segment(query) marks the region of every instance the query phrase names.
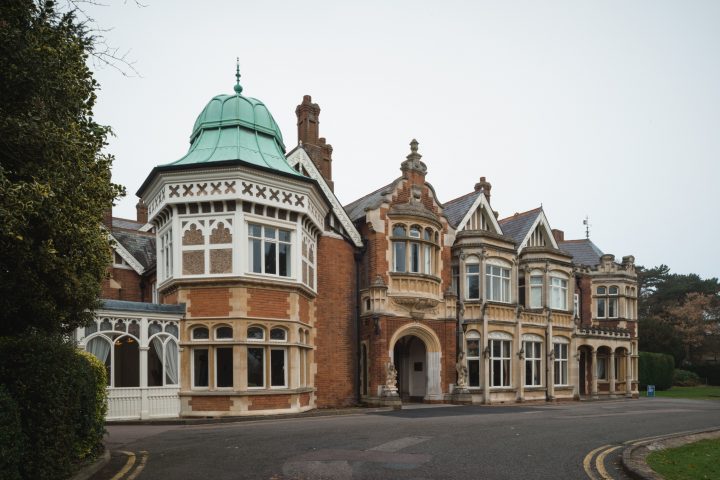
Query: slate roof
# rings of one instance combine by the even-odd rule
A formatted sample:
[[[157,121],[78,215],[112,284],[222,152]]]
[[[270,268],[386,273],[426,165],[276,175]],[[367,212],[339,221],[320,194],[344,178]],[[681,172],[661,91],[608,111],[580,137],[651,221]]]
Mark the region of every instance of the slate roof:
[[[542,212],[542,207],[538,207],[538,208],[521,213],[517,213],[510,217],[499,220],[499,223],[504,235],[511,237],[515,242],[518,247],[525,238],[537,218]]]
[[[377,208],[382,203],[384,196],[394,189],[395,185],[403,178],[399,177],[389,184],[382,187],[344,206],[344,208],[352,222],[364,217],[366,210]]]
[[[186,308],[186,304],[156,304],[143,302],[139,302],[115,300],[102,300],[102,308],[107,310],[122,311],[147,312],[162,313],[184,315]]]
[[[572,255],[574,264],[580,264],[588,266],[594,266],[600,264],[600,257],[604,254],[590,239],[580,239],[578,240],[569,240],[558,243],[559,248],[563,251],[571,255]]]
[[[115,217],[113,217],[112,220],[113,229],[118,228],[130,230],[138,230],[144,225],[134,220]]]
[[[482,190],[478,190],[449,201],[443,205],[443,212],[452,227],[457,228],[460,223],[479,196],[483,194]]]
[[[122,247],[126,249],[146,270],[155,266],[156,260],[156,247],[155,236],[151,234],[147,234],[140,232],[113,228],[112,235]]]

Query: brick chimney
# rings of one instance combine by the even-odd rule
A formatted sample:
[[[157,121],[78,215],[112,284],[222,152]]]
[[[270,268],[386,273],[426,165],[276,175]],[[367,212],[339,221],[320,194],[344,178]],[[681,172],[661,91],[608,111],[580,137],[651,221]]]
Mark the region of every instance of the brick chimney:
[[[326,143],[326,139],[319,136],[319,120],[320,108],[318,104],[312,102],[311,95],[305,95],[301,104],[297,106],[296,110],[298,133],[298,141],[302,146],[328,184],[330,189],[334,191],[334,185],[332,179],[332,146]]]
[[[477,191],[482,190],[489,204],[491,195],[490,193],[492,188],[490,182],[486,181],[486,177],[481,176],[478,183],[476,183],[474,188],[476,192]]]
[[[103,210],[102,221],[102,223],[107,230],[110,231],[112,230],[112,205],[110,205],[110,206]]]
[[[556,242],[564,242],[564,231],[557,229],[552,229],[552,233],[554,238]]]
[[[147,206],[143,203],[141,198],[136,205],[136,216],[137,222],[143,224],[143,225],[147,224],[148,220],[148,210]]]

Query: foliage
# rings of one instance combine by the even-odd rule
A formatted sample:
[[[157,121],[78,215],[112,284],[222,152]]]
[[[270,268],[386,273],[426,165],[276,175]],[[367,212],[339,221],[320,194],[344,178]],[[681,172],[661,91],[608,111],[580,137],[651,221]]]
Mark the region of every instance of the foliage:
[[[700,385],[701,381],[699,376],[694,372],[686,370],[679,369],[675,369],[673,375],[673,386],[695,386]]]
[[[639,381],[641,389],[645,389],[647,385],[655,385],[657,390],[665,390],[671,388],[673,383],[674,360],[671,355],[658,353],[640,352],[639,357]]]
[[[19,410],[17,404],[2,385],[0,385],[0,470],[2,478],[6,480],[15,480],[20,478],[19,467],[19,460],[21,449],[21,428]]]
[[[709,439],[696,442],[676,448],[656,451],[647,456],[647,461],[651,468],[660,474],[667,480],[680,480],[715,479],[720,478],[720,464],[717,460],[717,453],[720,449],[720,439]]]
[[[687,367],[690,370],[696,373],[699,377],[702,382],[712,385],[720,386],[720,365],[717,364],[713,365],[708,364],[704,365],[695,365]]]
[[[639,289],[639,338],[641,350],[667,353],[672,354],[678,365],[695,364],[702,362],[703,357],[720,357],[720,284],[717,278],[701,279],[697,274],[671,274],[666,264],[648,269],[639,266],[638,273]]]
[[[99,227],[103,213],[124,190],[110,182],[112,157],[101,153],[110,130],[92,120],[97,85],[85,63],[93,48],[93,38],[75,18],[73,12],[58,14],[52,1],[4,0],[0,5],[0,165],[0,320],[0,335],[15,335],[31,330],[59,333],[70,332],[90,319],[99,294],[100,282],[105,274],[109,252],[106,236]]]
[[[21,433],[19,437],[21,450],[17,456],[21,478],[46,479],[66,478],[81,462],[91,458],[101,450],[104,431],[104,417],[106,409],[105,389],[107,382],[105,367],[88,354],[81,353],[69,342],[63,341],[59,337],[42,334],[28,334],[21,337],[0,337],[0,382],[15,401],[19,411]]]

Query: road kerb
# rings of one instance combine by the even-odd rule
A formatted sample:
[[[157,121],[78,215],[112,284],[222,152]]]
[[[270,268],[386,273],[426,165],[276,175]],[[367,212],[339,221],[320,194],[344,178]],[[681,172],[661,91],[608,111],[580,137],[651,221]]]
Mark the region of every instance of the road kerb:
[[[646,460],[647,456],[654,451],[679,447],[691,443],[706,439],[711,439],[720,438],[720,427],[715,427],[691,433],[685,432],[678,434],[672,434],[641,441],[638,443],[630,445],[623,450],[622,457],[622,465],[627,474],[633,478],[641,480],[662,480],[661,476],[651,469]]]

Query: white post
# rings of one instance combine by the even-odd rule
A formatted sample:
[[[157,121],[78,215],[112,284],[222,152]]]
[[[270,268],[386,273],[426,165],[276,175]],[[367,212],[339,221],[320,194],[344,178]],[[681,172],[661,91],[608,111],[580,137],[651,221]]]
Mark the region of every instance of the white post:
[[[147,376],[148,364],[148,351],[150,347],[148,341],[148,320],[146,317],[142,317],[140,321],[140,335],[139,358],[139,366],[140,370],[139,375],[140,384],[141,402],[140,416],[142,420],[150,417],[150,409],[148,395],[148,380]]]

